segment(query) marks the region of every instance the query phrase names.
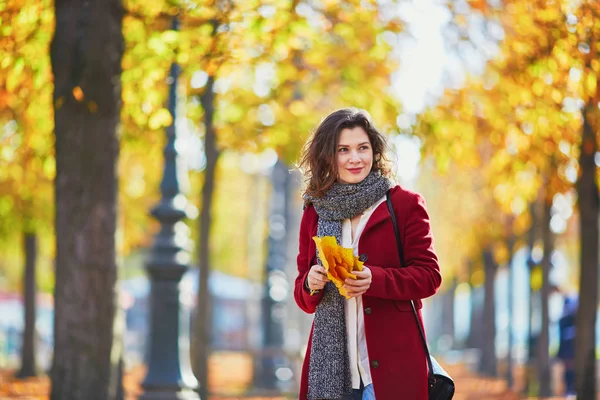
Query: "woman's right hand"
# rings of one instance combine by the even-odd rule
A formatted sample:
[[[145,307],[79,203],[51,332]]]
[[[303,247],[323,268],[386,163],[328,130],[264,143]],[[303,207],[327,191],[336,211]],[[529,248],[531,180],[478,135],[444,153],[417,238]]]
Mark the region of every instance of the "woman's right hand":
[[[329,278],[327,276],[325,268],[319,265],[313,265],[310,270],[307,276],[307,282],[308,286],[311,291],[316,290],[322,290],[327,282],[329,282]]]

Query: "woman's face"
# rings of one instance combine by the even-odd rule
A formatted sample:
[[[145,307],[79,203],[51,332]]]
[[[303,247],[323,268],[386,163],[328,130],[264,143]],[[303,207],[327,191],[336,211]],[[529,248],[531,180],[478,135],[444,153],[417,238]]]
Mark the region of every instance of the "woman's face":
[[[362,127],[355,127],[353,128],[346,128],[340,131],[337,152],[338,180],[343,183],[358,183],[365,179],[371,170],[373,162],[373,150],[368,135]]]

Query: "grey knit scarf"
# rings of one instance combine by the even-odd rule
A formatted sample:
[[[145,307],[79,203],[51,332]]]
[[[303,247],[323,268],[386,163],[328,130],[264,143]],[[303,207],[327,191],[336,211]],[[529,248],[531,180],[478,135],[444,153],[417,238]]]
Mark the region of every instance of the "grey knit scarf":
[[[314,325],[309,364],[308,385],[308,400],[327,399],[339,399],[352,392],[349,358],[347,347],[345,314],[344,309],[345,299],[341,296],[333,283],[329,282],[325,286],[323,296],[316,310],[314,321]],[[390,187],[390,181],[378,173],[371,172],[364,180],[356,184],[335,183],[327,193],[321,197],[304,196],[305,202],[313,204],[319,217],[318,221],[317,236],[335,236],[339,245],[341,241],[343,220],[356,216],[371,206],[384,196]],[[317,254],[318,264],[322,264]]]

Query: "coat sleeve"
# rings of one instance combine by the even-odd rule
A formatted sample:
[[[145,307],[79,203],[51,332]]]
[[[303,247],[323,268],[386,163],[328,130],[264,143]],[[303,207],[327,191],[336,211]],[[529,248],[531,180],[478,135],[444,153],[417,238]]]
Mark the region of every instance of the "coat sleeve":
[[[294,297],[296,302],[300,309],[310,314],[314,313],[323,295],[323,291],[322,291],[311,296],[304,287],[304,282],[312,265],[310,265],[314,255],[309,254],[311,238],[307,215],[308,215],[308,207],[303,214],[300,226],[299,241],[299,252],[297,258],[298,275],[295,280]]]
[[[414,300],[426,298],[435,294],[442,281],[437,257],[435,253],[429,217],[426,208],[425,201],[421,195],[415,194],[412,198],[411,203],[407,208],[403,245],[406,267],[394,268],[385,268],[378,266],[367,265],[372,273],[372,284],[365,294],[376,297],[395,300]],[[398,221],[401,236],[403,228],[400,221]],[[400,217],[396,210],[396,217]]]

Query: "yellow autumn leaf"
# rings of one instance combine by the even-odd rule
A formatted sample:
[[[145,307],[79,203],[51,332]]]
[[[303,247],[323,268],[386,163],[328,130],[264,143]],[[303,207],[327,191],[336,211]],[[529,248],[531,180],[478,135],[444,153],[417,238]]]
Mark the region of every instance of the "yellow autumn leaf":
[[[353,268],[354,264],[354,260],[355,258],[353,254],[353,249],[349,248],[340,248],[340,251],[341,263],[348,272],[351,272]]]
[[[353,274],[347,271],[347,270],[344,266],[340,265],[341,266],[336,266],[336,271],[341,279],[344,280],[348,278],[354,279],[356,280],[357,279],[356,275]]]
[[[344,287],[344,282],[346,278],[357,279],[356,275],[351,272],[357,270],[362,271],[363,262],[358,260],[358,257],[353,255],[353,249],[349,248],[344,248],[338,244],[336,238],[332,236],[319,237],[315,236],[313,239],[316,245],[319,257],[324,268],[326,269],[328,278],[332,281],[337,288],[340,294],[347,299],[351,298]]]
[[[358,257],[355,257],[353,266],[352,271],[362,271],[363,269],[364,262],[359,260]]]

